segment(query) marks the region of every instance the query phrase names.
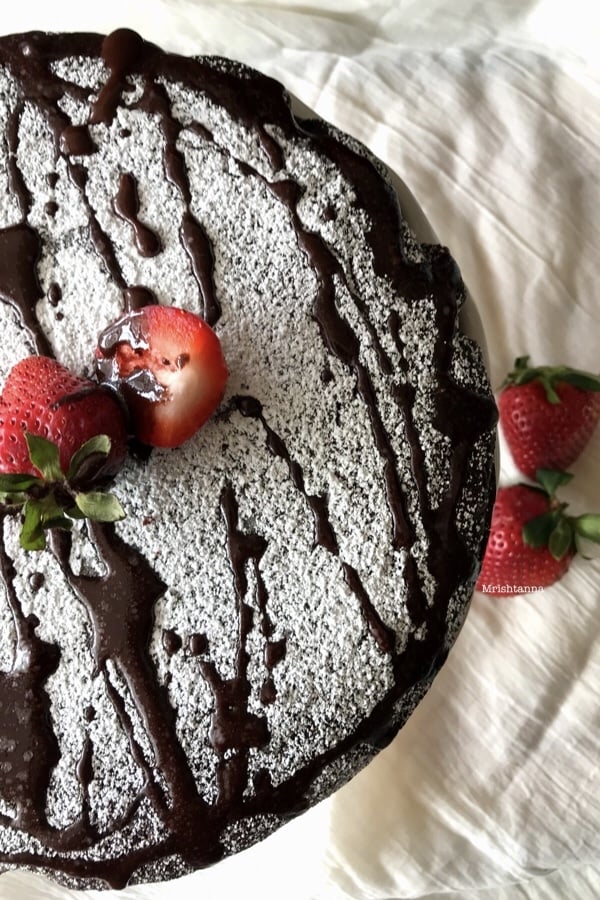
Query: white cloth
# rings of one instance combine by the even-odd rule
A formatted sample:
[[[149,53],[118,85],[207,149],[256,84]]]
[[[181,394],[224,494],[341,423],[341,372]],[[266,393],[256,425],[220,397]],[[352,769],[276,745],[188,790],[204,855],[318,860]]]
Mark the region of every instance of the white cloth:
[[[167,48],[191,54],[217,53],[241,59],[284,81],[290,90],[324,117],[363,141],[405,180],[422,205],[441,239],[451,247],[479,308],[489,338],[492,379],[497,388],[516,355],[530,354],[536,363],[562,362],[597,370],[600,320],[597,251],[600,235],[600,12],[589,0],[453,0],[382,0],[378,4],[353,0],[203,3],[186,0],[107,0],[94,4],[43,0],[3,6],[1,30],[108,30],[126,24]],[[576,561],[561,583],[539,594],[499,600],[476,594],[465,628],[433,688],[394,743],[346,788],[257,847],[173,885],[127,889],[118,897],[223,900],[243,895],[250,900],[379,900],[444,897],[541,900],[560,898],[595,900],[600,896],[600,561]],[[573,469],[576,479],[564,492],[576,511],[600,511],[600,431]],[[11,874],[0,879],[0,900],[79,897],[33,877]],[[503,480],[515,479],[507,454],[503,454]]]

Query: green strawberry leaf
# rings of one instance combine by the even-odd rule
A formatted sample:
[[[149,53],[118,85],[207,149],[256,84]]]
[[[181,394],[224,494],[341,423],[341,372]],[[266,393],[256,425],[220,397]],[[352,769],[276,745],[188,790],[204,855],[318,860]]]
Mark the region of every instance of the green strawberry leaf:
[[[65,512],[67,516],[74,520],[82,520],[86,518],[86,516],[77,506],[73,506],[66,509]]]
[[[556,390],[556,384],[567,383],[582,390],[595,392],[600,391],[600,377],[595,374],[571,368],[567,366],[543,366],[535,367],[529,365],[529,356],[524,356],[516,359],[512,370],[508,374],[502,386],[518,386],[527,384],[533,381],[537,381],[543,386],[548,402],[554,405],[560,403],[560,398]]]
[[[600,391],[600,378],[592,374],[574,370],[568,370],[560,379],[560,380],[580,389],[588,391],[596,392]]]
[[[43,437],[26,432],[25,435],[29,451],[30,459],[33,464],[41,473],[46,480],[51,482],[64,481],[64,475],[60,466],[59,448],[52,442]]]
[[[20,537],[20,544],[23,549],[28,550],[41,550],[45,548],[46,544],[46,539],[42,524],[42,513],[40,507],[39,502],[34,500],[27,500],[24,506],[23,513],[23,522]]]
[[[53,493],[49,493],[42,499],[38,501],[38,506],[40,510],[42,527],[45,529],[56,527],[61,527],[69,529],[72,527],[72,522],[65,514],[64,508],[57,500]]]
[[[76,493],[75,501],[77,506],[86,517],[94,521],[107,522],[115,522],[123,519],[126,515],[118,499],[113,495],[100,492]]]
[[[536,470],[536,479],[542,486],[549,496],[553,498],[558,488],[570,482],[573,477],[571,473],[562,472],[557,470],[543,469]]]
[[[24,474],[0,474],[0,493],[4,494],[19,493],[27,490],[34,485],[42,486],[43,480],[35,476]]]
[[[579,536],[585,539],[596,543],[600,543],[600,514],[583,514],[571,520],[575,533]]]
[[[560,398],[553,385],[553,381],[551,377],[544,375],[540,375],[538,380],[544,389],[547,401],[552,405],[556,405],[561,402]]]
[[[555,529],[557,522],[557,513],[549,511],[541,514],[528,521],[523,527],[522,532],[523,542],[534,548],[547,547],[552,533]]]
[[[565,555],[573,546],[573,529],[569,520],[564,517],[560,517],[556,525],[549,538],[548,544],[548,548],[552,556],[557,560],[562,559]]]
[[[67,480],[74,481],[81,472],[82,468],[86,462],[90,463],[90,457],[105,457],[109,455],[111,447],[111,440],[106,434],[101,434],[93,437],[84,443],[72,456],[69,465],[67,475]]]
[[[44,530],[55,528],[60,528],[64,530],[71,530],[73,526],[73,520],[62,512],[56,516],[44,518],[43,525]]]

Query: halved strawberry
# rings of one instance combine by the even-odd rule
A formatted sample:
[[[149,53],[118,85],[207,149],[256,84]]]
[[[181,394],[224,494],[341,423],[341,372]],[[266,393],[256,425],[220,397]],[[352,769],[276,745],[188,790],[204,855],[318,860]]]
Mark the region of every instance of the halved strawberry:
[[[127,314],[114,321],[100,336],[96,357],[97,374],[100,380],[111,384],[122,396],[129,409],[134,434],[143,443],[157,447],[177,447],[193,435],[213,413],[223,396],[228,373],[218,337],[205,321],[193,313],[180,308],[151,305]]]

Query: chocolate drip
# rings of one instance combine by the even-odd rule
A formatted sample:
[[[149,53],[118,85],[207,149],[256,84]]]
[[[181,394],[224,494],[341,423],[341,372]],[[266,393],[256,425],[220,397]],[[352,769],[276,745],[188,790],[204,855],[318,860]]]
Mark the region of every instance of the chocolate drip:
[[[259,401],[250,396],[235,396],[232,401],[242,415],[254,418],[260,421],[267,435],[267,446],[270,452],[286,461],[294,485],[307,499],[315,520],[316,543],[334,555],[340,555],[337,539],[329,520],[326,497],[308,495],[305,488],[302,470],[299,464],[292,459],[284,442],[267,423]],[[343,561],[342,568],[347,584],[358,599],[369,630],[383,653],[392,653],[394,648],[394,634],[382,621],[367,593],[356,570]],[[265,697],[264,702],[274,702],[274,685],[267,681],[263,686]],[[271,669],[268,660],[274,659],[277,651],[269,649],[268,644],[265,653],[265,665]]]
[[[69,161],[68,166],[68,171],[70,179],[79,192],[87,213],[91,240],[95,251],[103,263],[108,273],[121,291],[125,291],[128,287],[125,281],[111,241],[102,228],[87,195],[86,188],[88,177],[87,169],[82,164],[75,164]]]
[[[243,802],[243,795],[248,782],[248,761],[250,748],[264,746],[270,739],[265,719],[249,711],[248,704],[251,687],[248,677],[249,655],[246,648],[247,640],[253,624],[253,609],[246,601],[248,590],[246,565],[252,561],[258,591],[260,586],[264,589],[259,563],[266,549],[266,541],[257,534],[241,532],[238,526],[238,509],[232,486],[227,484],[221,493],[221,508],[227,528],[227,544],[234,580],[238,617],[238,642],[234,678],[223,680],[212,661],[201,661],[201,670],[213,693],[216,705],[210,732],[211,743],[219,759],[218,778],[219,790],[218,801],[219,805]]]
[[[149,654],[154,604],[166,588],[143,556],[119,538],[112,527],[89,523],[94,542],[107,571],[101,576],[75,575],[69,564],[70,542],[68,534],[56,531],[52,535],[53,549],[73,589],[83,604],[89,616],[94,637],[93,652],[98,672],[104,673],[106,688],[135,751],[136,761],[147,773],[148,793],[171,834],[174,849],[196,865],[205,864],[219,855],[217,838],[204,833],[209,809],[198,793],[196,783],[176,733],[174,712],[165,689],[159,684]],[[141,717],[155,757],[151,768],[136,743],[132,724],[126,714],[122,699],[106,676],[109,659],[123,680]],[[169,795],[169,801],[165,802],[154,778],[154,769],[161,773]]]
[[[82,811],[81,820],[83,828],[88,832],[92,832],[92,827],[90,819],[90,808],[89,787],[94,778],[93,757],[93,743],[88,733],[85,738],[81,757],[77,766],[77,774],[82,790]]]
[[[154,292],[147,288],[142,286],[134,286],[126,288],[123,292],[124,306],[124,312],[127,313],[140,309],[145,306],[158,304],[158,300]]]
[[[190,636],[188,643],[188,647],[189,651],[192,656],[199,656],[208,652],[209,648],[208,640],[205,634],[195,633]]]
[[[214,326],[220,318],[221,308],[214,288],[214,256],[210,240],[203,227],[198,221],[191,211],[192,196],[184,158],[177,146],[177,140],[182,126],[173,116],[169,99],[165,87],[147,79],[144,94],[139,103],[140,108],[151,114],[159,116],[165,144],[163,156],[163,163],[165,175],[177,188],[184,203],[185,208],[180,229],[180,240],[190,259],[193,273],[198,286],[203,303],[203,316],[210,326]]]
[[[45,584],[45,577],[43,573],[39,572],[33,572],[29,577],[29,583],[33,593],[37,593]]]
[[[241,170],[248,176],[258,177],[272,194],[285,204],[289,212],[299,246],[304,252],[317,275],[318,287],[312,313],[319,326],[322,338],[329,351],[356,374],[358,390],[367,407],[375,443],[382,460],[388,501],[393,525],[392,542],[395,550],[410,546],[414,537],[398,472],[395,454],[381,417],[374,388],[370,374],[360,359],[360,341],[350,324],[339,312],[336,302],[335,277],[341,278],[346,284],[359,309],[365,305],[351,291],[342,266],[318,233],[306,230],[296,210],[301,196],[301,187],[295,182],[283,179],[275,182],[269,182],[245,163],[239,163]],[[391,371],[391,363],[378,340],[379,358],[384,372]],[[372,332],[373,326],[367,321],[367,329]]]
[[[382,651],[389,654],[393,652],[395,644],[395,633],[383,623],[377,611],[373,605],[362,583],[358,572],[350,565],[343,563],[344,576],[348,585],[360,603],[362,611],[370,631]]]
[[[45,797],[52,771],[59,759],[58,743],[50,722],[50,701],[45,689],[46,682],[58,667],[60,655],[59,648],[40,639],[35,634],[40,621],[33,615],[24,617],[14,586],[16,571],[6,552],[3,535],[0,535],[0,569],[6,587],[8,603],[12,613],[16,637],[15,657],[12,670],[0,673],[0,797],[15,811],[14,824],[19,829],[35,830],[45,824]],[[0,529],[5,524],[1,518]]]
[[[277,641],[270,641],[265,645],[264,656],[264,661],[266,668],[270,671],[279,663],[284,659],[286,651],[286,639],[284,638]]]
[[[20,102],[11,114],[7,126],[7,137],[9,153],[8,158],[8,174],[9,188],[18,201],[23,222],[25,222],[31,209],[32,197],[25,183],[23,176],[17,163],[17,158],[19,138],[19,126],[25,103]]]
[[[190,259],[193,271],[200,290],[203,302],[203,318],[212,326],[217,322],[221,314],[221,309],[215,293],[213,280],[214,256],[211,243],[203,228],[188,209],[183,218],[180,233],[180,239]]]
[[[18,225],[0,230],[0,298],[16,309],[24,326],[28,331],[39,354],[52,356],[52,350],[38,322],[35,311],[37,302],[43,296],[37,277],[36,266],[40,251],[40,241],[36,232],[27,225]]]
[[[181,636],[176,633],[173,629],[164,629],[162,636],[162,644],[168,656],[172,656],[180,650],[183,644]]]
[[[84,125],[67,125],[62,131],[60,135],[59,142],[60,149],[63,154],[67,156],[82,156],[94,154],[98,149],[91,136],[88,128]]]
[[[50,285],[48,293],[48,300],[51,306],[56,307],[62,298],[62,291],[59,285],[55,282]]]
[[[128,29],[118,29],[104,38],[101,48],[101,55],[110,71],[109,77],[93,105],[89,120],[91,124],[110,123],[114,118],[122,92],[126,85],[126,78],[143,52],[143,41],[137,33]]]
[[[139,201],[136,181],[134,176],[130,173],[121,173],[118,192],[113,201],[113,207],[116,213],[133,228],[136,247],[141,256],[148,258],[156,256],[162,249],[161,241],[155,233],[138,219],[139,207]]]
[[[302,469],[298,462],[293,460],[283,440],[271,427],[267,422],[264,416],[261,403],[255,398],[248,396],[237,396],[232,399],[236,407],[243,416],[254,418],[261,422],[267,437],[267,447],[274,455],[283,459],[287,464],[293,483],[306,499],[313,514],[315,526],[315,543],[334,554],[338,553],[337,539],[329,521],[327,505],[327,499],[319,495],[311,495],[306,491]]]

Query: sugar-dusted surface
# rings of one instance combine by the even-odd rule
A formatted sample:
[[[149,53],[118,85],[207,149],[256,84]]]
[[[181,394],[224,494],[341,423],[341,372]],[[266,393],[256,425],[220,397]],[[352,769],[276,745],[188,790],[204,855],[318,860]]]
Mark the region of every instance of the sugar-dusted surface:
[[[98,332],[121,311],[122,291],[90,239],[90,211],[112,247],[125,283],[149,286],[161,301],[201,312],[201,292],[179,233],[183,216],[191,213],[201,225],[214,253],[213,280],[222,315],[216,324],[231,374],[221,410],[198,435],[177,451],[155,451],[147,461],[130,460],[114,485],[129,515],[118,527],[119,536],[143,554],[167,588],[155,606],[151,656],[158,688],[166,690],[175,715],[175,727],[203,801],[216,806],[221,799],[220,770],[224,759],[215,742],[215,696],[207,671],[229,684],[239,679],[241,601],[253,607],[253,625],[244,639],[247,658],[247,715],[264,724],[269,739],[249,747],[244,797],[251,798],[265,777],[274,791],[322,756],[326,763],[306,793],[312,803],[348,779],[375,750],[364,737],[351,738],[395,688],[397,658],[411,637],[422,640],[425,628],[411,620],[405,574],[410,555],[429,604],[436,592],[406,423],[393,397],[395,387],[407,383],[415,392],[412,412],[421,443],[429,497],[434,508],[449,489],[452,447],[437,426],[435,414],[437,309],[432,297],[410,305],[376,269],[368,234],[373,226],[345,174],[302,133],[292,137],[273,126],[268,132],[280,147],[284,166],[277,170],[255,131],[198,91],[162,79],[181,130],[176,141],[190,183],[190,202],[164,173],[164,137],[159,116],[142,108],[140,81],[125,95],[111,123],[89,126],[98,152],[74,160],[88,174],[84,190],[73,183],[70,158],[57,158],[44,112],[28,103],[21,114],[16,160],[32,201],[27,221],[42,238],[37,271],[43,294],[36,313],[57,358],[78,371],[89,370]],[[132,746],[161,785],[163,777],[140,711],[122,674],[110,665],[103,675],[94,668],[90,622],[61,567],[49,552],[34,557],[18,550],[14,521],[4,523],[6,550],[17,566],[16,587],[23,612],[39,618],[38,637],[61,648],[60,664],[46,684],[60,756],[47,793],[47,823],[64,827],[79,816],[83,802],[78,766],[88,740],[95,749],[87,802],[90,818],[107,837],[79,853],[84,859],[111,858],[162,839],[164,826],[148,798],[128,817],[145,783]],[[298,229],[319,237],[340,264],[333,282],[336,306],[359,340],[360,353],[354,371],[330,351],[314,314],[322,277],[301,245]],[[140,219],[160,237],[163,251],[151,259],[137,254],[130,226],[114,213],[113,204],[121,172],[132,173],[139,189]],[[228,550],[231,528],[221,506],[227,485],[236,498],[239,531],[265,542],[258,568],[246,565],[247,586],[242,599]],[[459,508],[461,529],[476,556],[482,542],[481,490],[490,471],[490,440],[482,441],[480,461],[469,460],[473,480]],[[394,546],[386,474],[392,458],[397,466],[416,540],[410,548]],[[12,307],[0,304],[2,375],[32,347]],[[274,828],[281,816],[258,814],[224,829],[223,841],[228,850],[241,849]],[[455,381],[485,394],[488,383],[470,344],[454,336]],[[107,75],[100,62],[78,58],[54,66],[63,79],[94,89]],[[349,571],[355,572],[380,621],[394,633],[394,647],[386,649],[369,623],[361,593],[349,584]],[[388,445],[384,455],[376,441],[372,412],[357,388],[356,366],[367,374]],[[20,223],[4,159],[0,161],[2,228]],[[337,549],[318,541],[309,498],[324,500]],[[166,878],[182,873],[189,863],[159,856],[135,877]],[[15,638],[8,604],[0,604],[3,669],[8,670]],[[300,186],[301,198],[294,209],[274,195],[269,184],[287,180]],[[0,115],[7,121],[17,97],[11,75],[1,74]],[[452,633],[463,619],[470,584],[460,586],[448,611]],[[0,823],[0,850],[35,847],[6,823]],[[86,122],[90,105],[66,96],[60,107],[76,123]],[[85,569],[99,565],[84,530],[74,548]],[[421,691],[413,687],[390,720],[392,730],[405,719]],[[238,397],[253,397],[262,404],[262,416],[242,414]],[[414,259],[429,264],[428,250],[408,245]],[[276,644],[285,648],[275,663],[268,664],[268,649]],[[400,318],[397,341],[388,327],[391,310]],[[30,577],[41,570],[43,585],[33,592]],[[287,455],[273,451],[273,434],[285,446]],[[51,285],[61,286],[60,302],[51,300]],[[340,760],[326,755],[346,742]],[[112,690],[122,697],[122,708],[114,707]],[[271,678],[270,698],[265,699],[264,684]],[[303,490],[292,473],[302,472]]]

